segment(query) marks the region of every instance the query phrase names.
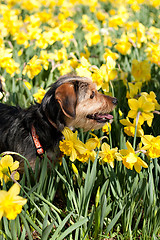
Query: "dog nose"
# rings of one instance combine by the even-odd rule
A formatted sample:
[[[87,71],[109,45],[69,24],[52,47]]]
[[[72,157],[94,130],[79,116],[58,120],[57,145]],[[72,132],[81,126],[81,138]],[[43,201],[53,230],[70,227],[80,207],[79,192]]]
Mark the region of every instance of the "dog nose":
[[[113,98],[112,102],[115,106],[116,105],[118,104],[118,99],[117,98]]]

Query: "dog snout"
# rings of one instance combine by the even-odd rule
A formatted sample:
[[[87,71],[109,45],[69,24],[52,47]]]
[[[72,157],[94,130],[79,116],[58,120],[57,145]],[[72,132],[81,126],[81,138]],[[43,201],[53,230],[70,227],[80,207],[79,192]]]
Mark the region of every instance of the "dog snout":
[[[117,98],[113,98],[112,102],[115,106],[116,105],[118,104],[118,99]]]

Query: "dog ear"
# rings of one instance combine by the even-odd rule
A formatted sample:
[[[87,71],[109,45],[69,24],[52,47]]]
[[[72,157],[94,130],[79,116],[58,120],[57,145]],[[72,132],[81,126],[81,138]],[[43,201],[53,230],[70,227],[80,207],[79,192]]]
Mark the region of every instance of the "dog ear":
[[[64,83],[57,88],[55,92],[55,98],[58,102],[59,103],[62,110],[65,115],[70,118],[75,118],[76,114],[76,106],[77,100],[76,93],[74,87],[74,85],[70,83]]]

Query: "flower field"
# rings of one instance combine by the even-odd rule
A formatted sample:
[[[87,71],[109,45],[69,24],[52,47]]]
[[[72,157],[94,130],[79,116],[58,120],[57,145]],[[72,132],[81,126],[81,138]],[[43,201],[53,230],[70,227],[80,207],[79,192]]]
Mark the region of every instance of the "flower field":
[[[81,129],[71,130],[65,127],[63,131],[64,139],[60,141],[59,147],[64,156],[55,164],[51,163],[45,154],[43,161],[37,158],[34,172],[29,165],[28,160],[24,158],[25,170],[22,175],[18,170],[19,162],[13,159],[10,153],[0,155],[0,239],[15,240],[33,239],[52,240],[127,239],[139,239],[143,240],[152,239],[160,239],[160,104],[160,0],[107,0],[1,0],[0,5],[0,79],[1,83],[0,102],[24,108],[28,107],[35,102],[41,103],[44,95],[50,85],[56,81],[58,77],[73,72],[80,76],[91,78],[97,85],[98,90],[103,93],[118,98],[118,104],[113,113],[114,118],[105,124],[102,129],[85,132]]]

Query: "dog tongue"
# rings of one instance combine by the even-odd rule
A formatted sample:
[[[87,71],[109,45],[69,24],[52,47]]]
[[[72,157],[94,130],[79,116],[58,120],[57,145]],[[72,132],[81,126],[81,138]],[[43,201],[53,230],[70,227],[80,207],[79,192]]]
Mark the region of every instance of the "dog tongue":
[[[96,117],[99,119],[110,119],[108,120],[113,119],[113,116],[110,114],[102,114],[98,115],[97,113]]]

